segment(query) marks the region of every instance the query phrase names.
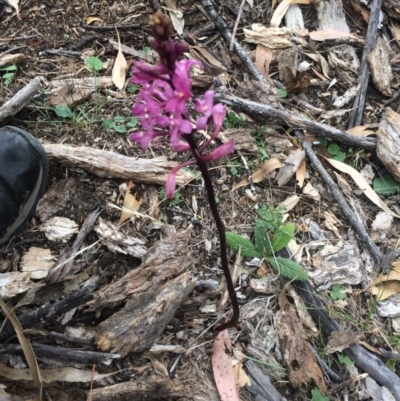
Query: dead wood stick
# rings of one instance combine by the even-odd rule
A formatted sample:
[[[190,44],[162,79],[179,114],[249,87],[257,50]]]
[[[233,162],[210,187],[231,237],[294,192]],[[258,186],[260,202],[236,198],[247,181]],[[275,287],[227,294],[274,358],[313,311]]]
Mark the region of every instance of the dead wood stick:
[[[103,353],[99,352],[65,347],[36,343],[32,343],[35,354],[38,358],[48,358],[57,361],[65,361],[88,364],[109,364],[113,361],[111,360],[120,358],[120,354]],[[22,347],[18,344],[7,344],[6,346],[0,349],[0,355],[17,353],[22,355]]]
[[[365,247],[372,255],[377,263],[380,264],[382,260],[383,256],[377,245],[373,242],[365,228],[363,223],[363,219],[359,216],[357,212],[351,209],[351,208],[342,194],[338,186],[331,177],[322,164],[312,149],[312,143],[303,138],[302,143],[303,149],[305,150],[306,154],[314,167],[321,176],[326,184],[327,184],[332,194],[338,203],[342,212],[357,233],[362,243]]]
[[[23,88],[18,92],[8,101],[4,105],[0,107],[0,121],[1,121],[10,116],[15,114],[21,110],[29,103],[39,90],[40,86],[41,77],[35,77]]]
[[[93,297],[93,293],[97,286],[97,280],[93,279],[89,284],[61,300],[52,304],[48,304],[38,309],[16,316],[24,329],[32,328],[41,323],[42,321],[67,312],[90,301]],[[4,325],[3,329],[0,333],[0,340],[3,340],[15,334],[12,324],[7,320]],[[3,322],[0,322],[0,327],[2,326]]]
[[[237,30],[239,24],[243,11],[244,5],[246,0],[242,0],[242,2],[239,8],[239,10],[235,23],[232,33],[231,42],[230,40],[229,50],[232,51],[233,51],[233,47]]]
[[[359,345],[352,345],[343,351],[344,353],[352,358],[356,366],[368,374],[381,385],[387,388],[392,394],[396,401],[400,401],[400,377],[390,369],[375,355]],[[294,281],[292,284],[304,301],[308,311],[311,315],[314,321],[320,323],[320,328],[325,338],[329,337],[333,331],[342,331],[342,328],[335,320],[331,319],[319,298],[315,293],[313,288],[308,280],[303,281]],[[290,253],[286,248],[278,253],[282,256],[290,259]]]
[[[308,130],[316,135],[326,137],[342,143],[372,151],[376,151],[376,138],[360,137],[352,135],[328,125],[309,120],[301,116],[289,113],[282,110],[278,110],[270,106],[254,102],[241,98],[217,92],[216,94],[216,98],[223,103],[234,106],[249,114],[260,121],[265,122],[265,119],[270,118],[277,118],[283,121],[291,127],[295,128]]]
[[[151,159],[143,159],[124,156],[114,152],[101,150],[88,147],[77,147],[69,145],[57,144],[43,144],[45,150],[50,160],[54,160],[68,167],[75,168],[80,168],[101,177],[111,178],[130,179],[136,182],[150,183],[164,185],[171,170],[178,165],[176,162],[168,161],[164,157],[160,157]],[[178,185],[183,185],[189,182],[194,177],[191,173],[181,169],[176,176]]]
[[[379,16],[382,4],[382,0],[373,0],[369,19],[369,23],[363,52],[360,66],[360,70],[357,82],[360,86],[360,87],[353,104],[353,110],[351,113],[349,121],[348,128],[361,125],[363,112],[366,99],[367,90],[369,78],[369,70],[367,58],[371,51],[377,36],[377,31],[380,20]]]
[[[219,30],[227,42],[227,43],[231,43],[232,39],[232,35],[227,24],[223,18],[217,13],[211,1],[212,0],[201,0],[202,5],[212,21]],[[234,41],[233,47],[236,53],[244,64],[245,64],[253,78],[258,81],[267,82],[264,77],[257,69],[245,51],[240,44],[236,41]]]
[[[98,388],[91,391],[92,401],[116,401],[135,400],[140,401],[144,400],[149,401],[157,401],[161,398],[164,399],[173,400],[189,396],[187,386],[177,380],[171,380],[168,378],[161,378],[152,376],[152,377],[142,378],[138,380],[121,383],[106,387]]]
[[[101,213],[101,210],[97,209],[89,214],[86,218],[72,246],[65,249],[60,256],[57,261],[52,267],[49,272],[46,281],[49,283],[60,281],[65,277],[70,274],[74,261],[75,256],[81,247],[84,240],[89,233],[93,230],[95,222]],[[77,271],[73,272],[76,273]]]

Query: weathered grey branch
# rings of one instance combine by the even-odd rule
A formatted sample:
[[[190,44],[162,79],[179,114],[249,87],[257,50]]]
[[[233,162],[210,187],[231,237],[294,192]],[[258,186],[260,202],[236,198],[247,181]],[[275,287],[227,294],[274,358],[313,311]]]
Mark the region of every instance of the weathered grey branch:
[[[353,110],[350,116],[348,127],[349,128],[356,126],[361,125],[363,112],[366,99],[367,89],[370,74],[367,59],[375,42],[377,35],[377,31],[380,20],[379,16],[382,4],[382,0],[373,0],[369,19],[369,23],[365,43],[364,49],[361,61],[359,76],[357,82],[360,86],[360,88],[353,104]]]
[[[39,90],[41,77],[36,77],[30,81],[28,85],[27,85],[18,92],[8,101],[4,105],[0,107],[0,121],[1,121],[8,117],[17,113],[25,107],[29,103]]]
[[[79,168],[92,173],[100,177],[127,179],[131,179],[138,182],[150,183],[164,185],[171,170],[178,165],[176,162],[168,161],[163,157],[148,159],[135,158],[121,155],[114,152],[101,150],[88,147],[78,147],[69,145],[57,144],[43,144],[45,150],[50,160],[54,160],[68,167]],[[191,173],[181,169],[176,176],[178,185],[182,185],[190,181],[194,177]]]
[[[309,120],[303,117],[280,110],[278,110],[268,105],[258,103],[234,96],[219,92],[217,92],[215,96],[218,101],[234,106],[250,115],[257,120],[265,122],[265,119],[270,118],[277,118],[283,121],[289,126],[295,128],[307,130],[317,135],[329,138],[341,143],[365,149],[371,151],[376,151],[376,139],[367,137],[359,137],[352,135],[328,125]]]

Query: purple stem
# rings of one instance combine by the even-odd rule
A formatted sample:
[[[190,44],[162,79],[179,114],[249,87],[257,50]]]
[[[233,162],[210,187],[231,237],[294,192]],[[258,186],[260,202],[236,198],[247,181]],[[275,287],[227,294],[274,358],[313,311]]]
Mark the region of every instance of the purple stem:
[[[211,179],[206,163],[205,163],[194,139],[193,134],[183,135],[189,145],[196,160],[203,177],[207,193],[208,200],[213,217],[216,223],[220,241],[221,262],[226,281],[228,292],[233,309],[233,314],[231,320],[215,328],[216,333],[229,328],[237,327],[239,318],[239,307],[236,294],[233,283],[228,264],[227,252],[227,248],[224,224],[219,214],[215,197],[215,195]]]

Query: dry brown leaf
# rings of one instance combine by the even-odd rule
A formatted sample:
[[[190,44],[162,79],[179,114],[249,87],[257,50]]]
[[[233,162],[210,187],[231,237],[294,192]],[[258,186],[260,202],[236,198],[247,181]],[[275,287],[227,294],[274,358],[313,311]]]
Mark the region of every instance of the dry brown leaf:
[[[378,195],[367,182],[365,179],[358,171],[346,164],[332,159],[326,159],[332,166],[340,171],[350,175],[356,184],[373,203],[386,212],[394,216],[395,217],[400,218],[398,215],[391,211],[384,201],[380,199]]]
[[[273,27],[278,28],[283,18],[291,4],[309,4],[311,0],[284,0],[280,2],[278,6],[275,10],[271,19],[270,26]]]
[[[400,27],[392,23],[391,28],[394,35],[397,41],[398,40],[399,42],[400,38]]]
[[[202,62],[204,68],[207,73],[213,76],[216,76],[227,71],[226,67],[211,54],[204,48],[197,46],[191,46],[189,49],[191,56],[197,60]]]
[[[333,331],[331,334],[325,347],[325,351],[329,354],[336,352],[341,352],[345,349],[354,344],[358,343],[363,336],[363,332],[355,332],[351,330],[344,330],[342,331]]]
[[[86,21],[87,25],[89,25],[94,22],[98,22],[103,23],[103,19],[102,19],[99,17],[92,15],[90,15],[86,17]]]
[[[18,18],[21,19],[19,13],[19,8],[18,3],[19,5],[19,0],[5,0],[8,4],[14,8],[15,8],[17,15]]]
[[[285,213],[291,210],[296,206],[300,199],[301,198],[297,195],[292,195],[279,204],[278,207],[284,207],[285,209],[284,211]]]
[[[353,135],[361,137],[364,137],[375,134],[375,131],[367,129],[369,128],[373,125],[371,124],[365,124],[367,125],[358,126],[348,129],[346,132]]]
[[[259,170],[252,174],[252,179],[254,183],[258,183],[262,181],[265,177],[268,174],[274,170],[279,168],[283,165],[282,164],[277,158],[271,158],[266,161],[263,164]],[[232,191],[234,191],[244,186],[249,185],[249,180],[246,178],[233,186]]]
[[[184,24],[183,13],[182,11],[178,9],[172,0],[165,0],[166,7],[164,7],[165,9],[169,11],[170,18],[174,28],[179,35],[182,35],[183,33]]]
[[[34,400],[42,401],[42,394],[43,384],[39,367],[32,347],[28,339],[25,337],[22,326],[12,310],[10,310],[3,300],[0,297],[0,306],[4,314],[10,321],[16,333],[17,337],[22,349],[30,370],[30,374],[36,387],[38,392]]]
[[[268,78],[269,74],[269,69],[270,63],[272,59],[272,51],[271,49],[260,44],[258,44],[256,48],[255,55],[255,65],[259,72],[266,78]]]
[[[377,278],[370,283],[369,287],[372,294],[376,296],[379,301],[383,300],[399,292],[400,292],[400,262],[393,262],[391,271],[387,275],[383,275]]]
[[[237,394],[231,357],[227,352],[232,352],[232,347],[228,332],[227,330],[222,330],[217,336],[213,345],[212,364],[214,376],[219,395],[220,395],[221,401],[240,401]]]
[[[306,174],[306,161],[307,160],[303,159],[299,167],[296,172],[296,180],[298,181],[298,185],[301,189],[303,187]]]
[[[114,65],[112,71],[112,80],[116,87],[121,90],[124,88],[126,76],[126,72],[128,68],[128,64],[122,52],[119,34],[117,30],[119,48],[117,56],[115,60]]]
[[[245,372],[243,368],[243,359],[233,367],[235,383],[237,392],[239,392],[239,389],[247,385],[247,386],[251,386],[251,381],[247,374]]]
[[[137,199],[134,193],[133,195],[131,191],[136,185],[131,181],[129,181],[126,192],[124,198],[123,208],[119,222],[118,221],[117,227],[121,226],[126,220],[132,218],[139,209],[143,201],[143,198]]]
[[[309,32],[309,35],[312,40],[318,41],[322,41],[334,39],[349,38],[356,40],[360,42],[364,41],[352,34],[347,32],[334,29],[325,29],[327,30]]]

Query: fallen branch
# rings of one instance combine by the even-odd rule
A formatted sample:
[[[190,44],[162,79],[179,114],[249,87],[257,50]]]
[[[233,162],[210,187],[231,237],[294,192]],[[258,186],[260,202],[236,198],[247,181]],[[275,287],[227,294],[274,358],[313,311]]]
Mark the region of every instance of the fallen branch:
[[[223,18],[217,13],[211,1],[209,0],[201,0],[202,5],[212,21],[219,30],[229,45],[232,40],[232,35],[227,24]],[[233,46],[234,50],[241,60],[246,66],[250,73],[256,81],[260,81],[267,82],[263,75],[259,72],[245,51],[240,44],[236,41],[234,41]]]
[[[101,177],[111,178],[130,179],[139,182],[164,185],[172,169],[178,165],[176,162],[168,161],[164,157],[160,157],[151,159],[143,159],[124,156],[114,152],[96,149],[88,147],[77,147],[69,145],[57,144],[43,144],[45,150],[50,160],[56,161],[68,167],[75,168],[79,168]],[[191,173],[181,169],[176,176],[177,185],[183,185],[189,182],[194,177]]]
[[[365,44],[360,65],[360,70],[357,82],[360,87],[353,104],[353,110],[351,113],[349,121],[348,128],[361,125],[363,112],[366,99],[367,90],[370,73],[367,58],[371,51],[376,39],[378,26],[380,22],[380,15],[382,0],[373,0],[371,10]]]
[[[383,256],[377,245],[373,242],[365,228],[363,220],[356,211],[352,210],[351,208],[342,194],[338,186],[328,173],[312,149],[312,143],[305,139],[302,139],[302,146],[313,166],[321,176],[329,188],[332,194],[338,203],[342,212],[357,233],[362,243],[365,247],[372,255],[377,263],[380,264],[382,260]]]
[[[359,137],[352,135],[328,125],[309,120],[305,118],[282,110],[278,110],[270,106],[250,101],[245,99],[219,92],[217,92],[215,96],[216,99],[221,102],[238,108],[256,119],[265,123],[265,119],[270,118],[277,118],[281,120],[291,127],[310,131],[311,132],[318,136],[323,136],[344,144],[372,151],[376,151],[376,139],[367,137]]]
[[[17,113],[25,107],[32,99],[40,89],[40,85],[41,77],[36,77],[30,81],[28,85],[27,85],[18,92],[8,101],[4,105],[0,107],[0,121],[4,120],[4,119]]]

